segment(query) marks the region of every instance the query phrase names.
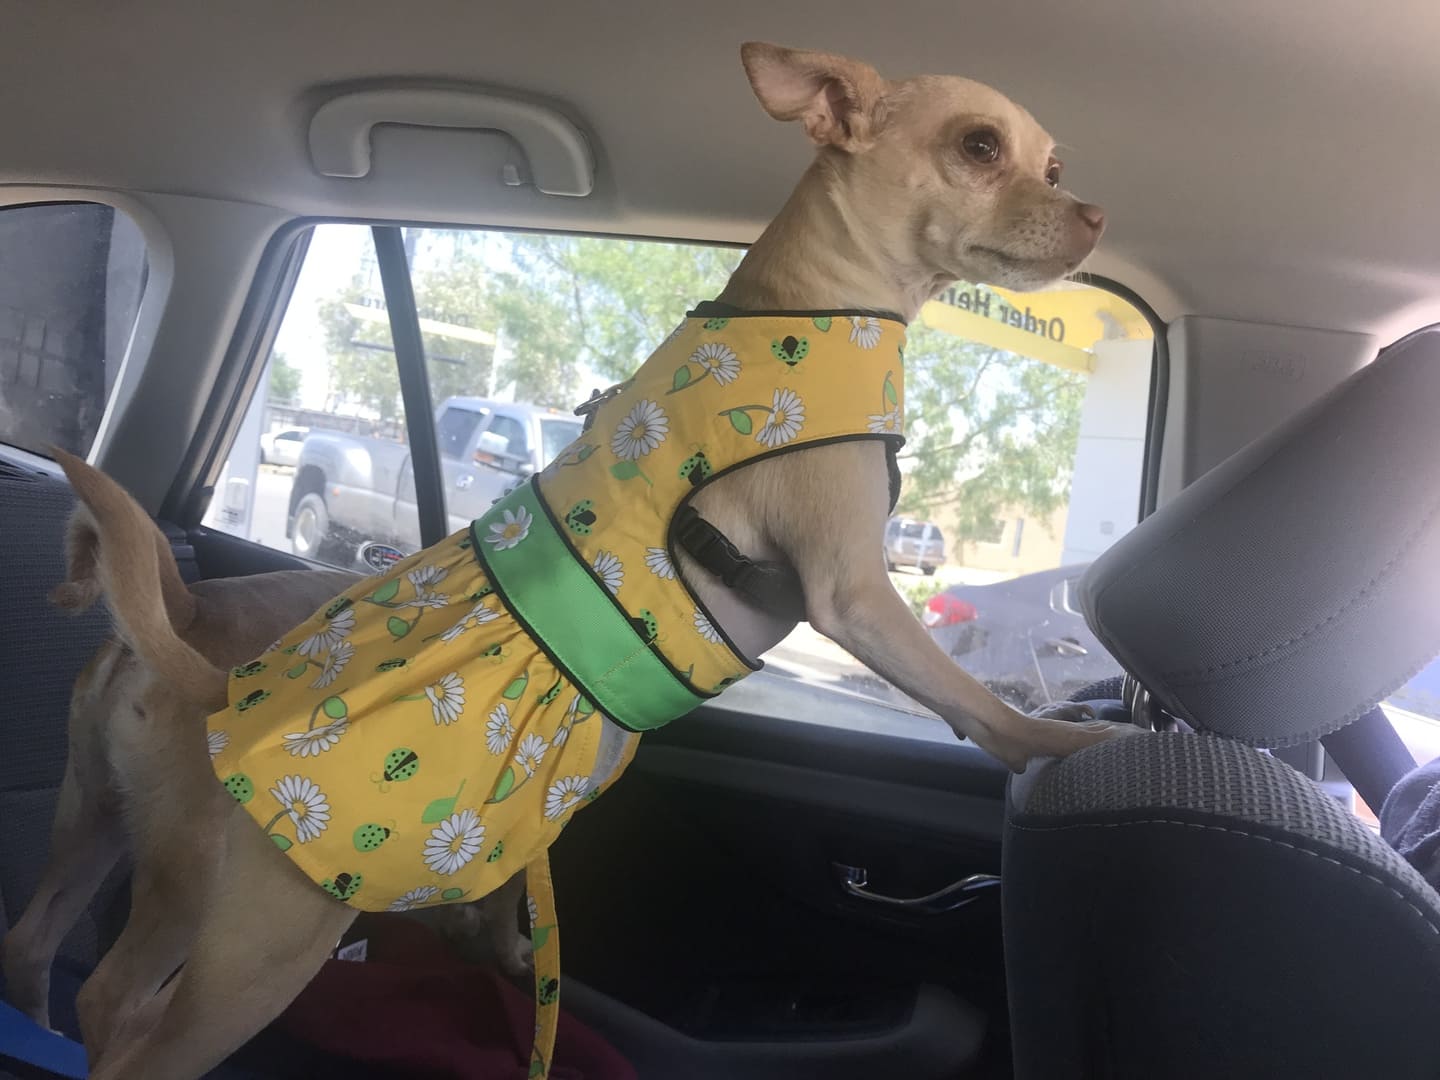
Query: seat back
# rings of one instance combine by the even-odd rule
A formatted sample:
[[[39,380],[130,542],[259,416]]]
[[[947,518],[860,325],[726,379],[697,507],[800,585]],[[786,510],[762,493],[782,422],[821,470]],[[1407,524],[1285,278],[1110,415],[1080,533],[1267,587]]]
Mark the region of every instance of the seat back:
[[[1440,332],[1407,337],[1281,428],[1243,449],[1173,499],[1093,563],[1079,589],[1089,626],[1165,711],[1206,734],[1146,734],[1098,745],[1059,762],[1034,764],[1009,792],[1002,895],[1017,1077],[1324,1077],[1401,1079],[1440,1076],[1440,1042],[1433,1035],[1440,1002],[1440,896],[1333,797],[1277,759],[1250,747],[1297,745],[1340,731],[1409,679],[1440,650],[1440,484],[1432,413],[1440,397]]]
[[[1089,748],[1012,787],[1003,866],[1003,913],[1016,1077],[1020,1080],[1243,1078],[1419,1078],[1440,1075],[1440,1041],[1433,1038],[1440,993],[1440,899],[1413,869],[1324,791],[1276,759],[1223,738],[1155,733]]]
[[[74,500],[66,482],[0,458],[0,596],[4,596],[4,616],[0,620],[0,663],[4,664],[5,683],[0,695],[0,935],[19,917],[33,891],[49,853],[51,824],[66,760],[69,701],[76,677],[111,630],[103,604],[80,616],[66,615],[49,603],[47,593],[65,577],[65,529]],[[95,961],[99,933],[94,916],[85,917],[63,943],[60,955],[88,969]],[[114,892],[113,880],[90,907],[92,913],[109,911]]]

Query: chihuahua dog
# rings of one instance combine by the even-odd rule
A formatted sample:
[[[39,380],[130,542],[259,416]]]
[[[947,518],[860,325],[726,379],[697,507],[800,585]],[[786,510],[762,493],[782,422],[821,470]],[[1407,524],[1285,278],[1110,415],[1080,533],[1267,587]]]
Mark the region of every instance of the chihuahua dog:
[[[894,323],[909,322],[927,300],[957,279],[1033,290],[1076,270],[1101,237],[1104,214],[1062,190],[1053,141],[1026,111],[986,85],[955,77],[925,76],[890,82],[863,61],[753,42],[741,48],[745,72],[762,108],[778,121],[798,121],[817,150],[814,162],[713,303],[738,319],[762,313],[816,313],[814,326],[828,334],[832,311],[883,313]],[[183,730],[199,741],[194,717],[227,703],[225,676],[212,661],[180,641],[156,576],[152,528],[142,510],[109,479],[72,458],[61,459],[100,539],[96,573],[123,636],[149,675],[134,704],[145,720],[124,753],[155,760],[154,813],[182,831],[189,879],[161,885],[187,890],[188,900],[173,903],[175,941],[186,941],[181,972],[91,1047],[95,1080],[179,1080],[200,1075],[276,1016],[308,982],[355,915],[345,901],[360,884],[347,873],[321,883],[294,860],[324,821],[298,829],[312,795],[299,785],[276,796],[297,820],[297,841],[278,844],[239,805],[224,806],[216,776],[198,751],[180,760],[165,744]],[[889,582],[881,553],[891,502],[887,446],[864,436],[799,445],[697,483],[689,506],[748,557],[785,570],[803,592],[803,614],[816,629],[1016,771],[1036,756],[1059,756],[1130,730],[1096,722],[1084,705],[1026,716],[997,699],[936,647]],[[660,561],[694,596],[697,630],[750,661],[787,636],[798,619],[754,603],[682,548],[672,545]],[[641,460],[666,434],[661,411],[646,399],[614,429],[618,415],[600,412],[620,479],[642,475]],[[481,641],[480,622],[506,617],[504,591],[493,579],[470,578],[480,605],[451,629],[459,653]],[[794,436],[803,417],[777,389],[775,405],[727,409],[734,431],[752,434],[744,409],[766,409],[769,419],[755,438],[770,448]],[[450,870],[478,852],[480,831],[470,817],[427,847],[426,863]],[[493,543],[495,560],[525,539],[533,518],[508,514],[491,532],[446,541],[448,555]],[[325,610],[349,621],[348,605],[391,603],[400,584],[355,586]],[[330,724],[316,730],[317,701],[309,730],[285,737],[323,749],[351,736]],[[580,801],[587,779],[569,776],[546,805],[547,819]],[[721,386],[734,376],[735,357],[711,351],[705,369]],[[412,578],[418,605],[438,572],[422,552]],[[582,501],[562,515],[574,534],[588,533],[595,516]],[[647,610],[637,631],[647,648],[663,642]],[[587,443],[559,465],[577,464],[605,450]],[[708,431],[668,431],[677,444],[714,436]],[[225,654],[239,658],[261,642],[248,636]],[[603,732],[619,731],[613,709],[599,709]],[[437,725],[442,723],[444,686],[431,689]],[[501,780],[485,806],[502,802],[513,780]],[[853,318],[863,346],[876,320]],[[798,344],[777,343],[777,358],[796,360]],[[168,944],[152,972],[181,960]],[[307,626],[319,627],[306,646],[330,633],[320,613]],[[696,335],[732,321],[716,317],[692,328]]]

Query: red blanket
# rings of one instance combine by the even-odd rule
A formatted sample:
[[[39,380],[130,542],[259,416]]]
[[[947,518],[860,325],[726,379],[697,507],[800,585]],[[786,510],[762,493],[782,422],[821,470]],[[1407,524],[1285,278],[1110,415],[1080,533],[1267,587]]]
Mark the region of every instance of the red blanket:
[[[396,1069],[397,1075],[425,1080],[526,1080],[535,1025],[534,998],[491,970],[458,960],[436,934],[409,919],[361,917],[355,936],[367,939],[367,959],[362,962],[330,960],[277,1023],[288,1034],[338,1057]],[[554,1080],[636,1080],[635,1069],[599,1036],[562,1010],[551,1076]]]

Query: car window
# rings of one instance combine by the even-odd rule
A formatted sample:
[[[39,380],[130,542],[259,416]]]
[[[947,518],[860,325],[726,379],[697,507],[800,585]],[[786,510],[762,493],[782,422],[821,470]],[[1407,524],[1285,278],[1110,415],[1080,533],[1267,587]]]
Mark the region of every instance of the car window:
[[[498,413],[492,420],[486,433],[502,438],[505,443],[503,452],[513,457],[529,458],[528,442],[523,425],[514,418]]]
[[[304,260],[254,397],[249,404],[204,518],[206,525],[261,544],[342,568],[369,570],[358,558],[360,547],[371,540],[414,551],[420,544],[405,417],[386,310],[370,229],[359,225],[327,224],[313,228]],[[262,438],[267,433],[300,438],[296,461],[266,459]]]
[[[545,467],[558,456],[563,449],[581,435],[582,423],[565,420],[541,419],[542,461],[540,466]]]
[[[485,414],[474,410],[451,407],[444,410],[435,424],[439,451],[442,456],[458,460],[463,454]]]
[[[43,455],[54,445],[83,456],[89,452],[127,352],[147,280],[148,266],[144,237],[125,213],[93,202],[20,206],[0,209],[0,441]]]
[[[893,585],[940,648],[1006,699],[1026,707],[1063,697],[1081,685],[1119,670],[1068,603],[1051,603],[1057,584],[1134,527],[1139,501],[1154,340],[1147,318],[1129,302],[1093,286],[1069,283],[1028,295],[961,283],[926,305],[909,331],[905,355],[907,444],[898,457],[902,481],[896,513],[884,540]],[[469,460],[456,460],[456,448],[469,439],[461,420],[442,410],[436,422],[449,527],[463,528],[531,470],[531,417],[541,418],[541,465],[555,457],[581,429],[572,409],[591,392],[630,376],[695,302],[715,296],[743,254],[737,249],[661,242],[455,229],[404,229],[403,234],[424,345],[432,402],[467,396],[503,404]],[[290,364],[307,363],[304,405],[341,407],[386,432],[357,434],[369,444],[396,435],[404,454],[395,366],[384,331],[384,299],[358,242],[312,267],[324,233],[352,227],[320,227],[276,347]],[[717,701],[764,711],[809,719],[911,730],[937,721],[804,624],[764,657],[768,668]],[[327,506],[327,535],[384,540],[414,551],[419,539],[394,524],[402,506],[413,524],[413,489],[386,471],[389,455],[368,450],[361,456],[371,471],[343,506]],[[289,492],[312,492],[305,477],[320,418],[306,414],[311,431]],[[261,539],[291,545],[283,495],[278,523]],[[829,707],[838,696],[863,703],[862,711]]]

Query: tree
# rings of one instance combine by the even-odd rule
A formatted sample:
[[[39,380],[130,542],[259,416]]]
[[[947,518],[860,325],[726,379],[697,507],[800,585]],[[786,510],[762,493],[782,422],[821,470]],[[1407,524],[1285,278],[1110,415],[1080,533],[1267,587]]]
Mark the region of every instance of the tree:
[[[318,306],[318,318],[324,328],[329,364],[329,407],[348,402],[374,409],[382,421],[396,420],[403,416],[398,376],[387,323],[358,318],[347,307],[371,299],[364,288],[362,275],[357,274],[349,286]]]
[[[271,357],[268,390],[269,400],[280,403],[294,403],[299,397],[302,381],[302,374],[300,370],[289,363],[283,353],[275,352]]]
[[[544,236],[516,236],[510,255],[521,273],[510,276],[510,286],[516,288],[537,315],[541,312],[555,339],[556,353],[579,357],[598,374],[616,381],[627,378],[670,332],[696,302],[716,296],[744,254],[734,249],[609,239]]]
[[[1045,518],[1067,504],[1085,386],[1085,376],[956,338],[916,323],[912,326],[906,351],[906,423],[909,441],[900,455],[905,478],[898,510],[918,516],[930,516],[942,508],[953,509],[961,542],[982,538],[1004,512],[1018,508]]]

